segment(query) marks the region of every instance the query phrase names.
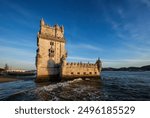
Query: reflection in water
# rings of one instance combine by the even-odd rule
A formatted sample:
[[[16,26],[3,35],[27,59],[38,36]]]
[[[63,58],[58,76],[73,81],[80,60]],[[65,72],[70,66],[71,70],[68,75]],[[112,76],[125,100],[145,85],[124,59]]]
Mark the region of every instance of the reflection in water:
[[[27,81],[18,81],[14,82],[2,83],[0,85],[0,99],[3,100],[150,100],[150,96],[149,92],[150,88],[150,72],[139,72],[113,71],[105,71],[103,72],[102,73],[102,79],[87,79],[83,80],[79,78],[74,80],[56,83],[45,83],[39,84],[33,83],[35,82],[31,80]]]

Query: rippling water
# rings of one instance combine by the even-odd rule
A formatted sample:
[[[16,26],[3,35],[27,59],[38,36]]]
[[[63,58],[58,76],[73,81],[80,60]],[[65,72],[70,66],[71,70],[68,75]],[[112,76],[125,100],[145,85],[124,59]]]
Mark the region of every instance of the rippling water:
[[[145,100],[150,100],[150,72],[146,71],[147,72],[137,72],[117,71],[104,71],[103,73],[102,71],[101,79],[88,79],[83,80],[80,78],[74,80],[56,83],[49,83],[37,84],[32,80],[24,81],[24,80],[12,82],[2,83],[0,85],[0,99],[3,100],[94,100]]]

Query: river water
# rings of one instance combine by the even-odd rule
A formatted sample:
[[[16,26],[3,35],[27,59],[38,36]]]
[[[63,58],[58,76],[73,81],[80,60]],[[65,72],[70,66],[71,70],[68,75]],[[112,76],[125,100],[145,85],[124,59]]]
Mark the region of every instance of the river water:
[[[59,100],[66,101],[75,101],[73,100],[82,101],[88,100],[91,101],[125,101],[129,100],[136,101],[149,101],[150,99],[150,71],[139,72],[117,71],[103,71],[101,75],[101,79],[93,79],[95,78],[82,80],[81,78],[78,78],[74,80],[61,82],[57,83],[44,83],[38,84],[36,83],[32,80],[22,80],[11,82],[4,83],[0,83],[0,100],[16,100],[20,101],[25,100],[33,100],[37,101],[42,100],[52,100],[61,101]]]

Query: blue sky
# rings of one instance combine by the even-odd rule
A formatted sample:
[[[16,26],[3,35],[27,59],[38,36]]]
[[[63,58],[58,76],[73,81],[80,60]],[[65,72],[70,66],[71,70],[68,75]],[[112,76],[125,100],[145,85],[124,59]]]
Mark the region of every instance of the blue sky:
[[[45,22],[50,25],[58,24],[60,25],[64,25],[65,31],[65,37],[67,41],[66,48],[68,52],[68,61],[77,61],[94,62],[99,57],[101,58],[104,67],[140,66],[150,64],[150,0],[0,0],[0,67],[4,67],[6,62],[10,67],[14,68],[23,69],[35,69],[36,41],[37,33],[39,30],[39,22],[41,18],[44,18]]]

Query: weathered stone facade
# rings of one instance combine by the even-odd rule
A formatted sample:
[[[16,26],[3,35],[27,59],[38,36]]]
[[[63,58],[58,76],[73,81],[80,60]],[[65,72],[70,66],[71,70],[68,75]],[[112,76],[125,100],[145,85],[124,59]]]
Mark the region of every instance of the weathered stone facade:
[[[85,63],[67,63],[66,61],[67,53],[65,47],[66,39],[65,41],[64,34],[64,28],[65,27],[56,25],[52,26],[46,25],[43,19],[40,22],[40,31],[38,32],[37,41],[37,47],[38,45],[36,59],[37,77],[37,81],[42,81],[47,80],[68,78],[81,77],[98,77],[100,76],[101,68],[101,61],[98,59],[95,64]]]

